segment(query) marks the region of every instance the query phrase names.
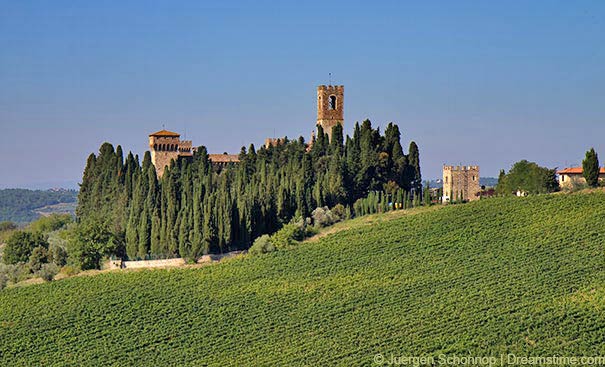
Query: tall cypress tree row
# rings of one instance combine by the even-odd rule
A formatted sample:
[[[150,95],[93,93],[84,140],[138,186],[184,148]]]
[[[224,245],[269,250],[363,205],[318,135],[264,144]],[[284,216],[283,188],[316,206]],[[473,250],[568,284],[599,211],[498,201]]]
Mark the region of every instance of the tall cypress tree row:
[[[408,156],[402,151],[399,128],[393,122],[387,126],[384,136],[366,119],[361,125],[356,122],[352,137],[344,136],[340,124],[333,128],[331,141],[320,127],[312,146],[308,147],[303,138],[290,141],[286,138],[276,146],[262,147],[257,151],[254,145],[242,148],[239,155],[240,163],[230,167],[213,167],[205,148],[200,146],[191,157],[172,161],[159,181],[149,153],[145,153],[142,163],[130,152],[124,161],[121,147],[114,149],[108,142],[102,145],[98,155],[89,155],[83,175],[77,212],[78,221],[93,221],[105,226],[119,243],[115,254],[124,253],[130,258],[179,256],[193,258],[209,252],[221,252],[249,246],[254,239],[262,234],[274,232],[296,216],[307,217],[317,206],[352,205],[356,203],[355,213],[366,213],[389,210],[389,202],[396,199],[400,204],[410,198],[409,191],[419,186],[421,177],[418,146],[411,142]],[[387,187],[390,194],[381,194]]]

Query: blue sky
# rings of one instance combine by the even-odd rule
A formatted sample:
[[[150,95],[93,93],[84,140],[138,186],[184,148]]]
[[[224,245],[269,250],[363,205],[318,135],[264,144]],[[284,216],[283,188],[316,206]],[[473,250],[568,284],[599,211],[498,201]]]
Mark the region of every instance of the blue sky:
[[[508,169],[517,160],[528,159],[550,167],[579,164],[591,145],[605,158],[605,1],[326,1],[284,2],[253,1],[221,2],[189,1],[0,1],[0,167],[0,187],[74,186],[80,180],[86,157],[106,140],[141,155],[147,148],[147,134],[165,127],[179,132],[213,152],[238,152],[242,145],[260,145],[267,136],[308,137],[315,124],[315,86],[327,83],[331,71],[333,83],[345,85],[345,132],[351,133],[354,122],[368,118],[381,127],[392,121],[400,125],[405,147],[413,139],[419,144],[424,178],[440,177],[442,164],[480,164],[483,176],[496,176],[501,168]]]

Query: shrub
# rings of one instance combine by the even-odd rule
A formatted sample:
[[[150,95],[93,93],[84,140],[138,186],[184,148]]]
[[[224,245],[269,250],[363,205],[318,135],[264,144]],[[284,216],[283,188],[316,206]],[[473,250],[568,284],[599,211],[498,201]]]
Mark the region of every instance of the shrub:
[[[573,180],[570,187],[567,189],[571,192],[575,192],[583,190],[589,187],[588,186],[585,182],[580,182],[576,180]]]
[[[7,283],[8,280],[6,275],[4,273],[0,273],[0,290],[4,289],[6,287]]]
[[[65,274],[67,276],[73,276],[79,273],[80,271],[81,270],[77,267],[69,265],[66,266],[65,266],[61,269],[61,273]]]
[[[291,223],[286,225],[281,229],[275,233],[271,237],[271,241],[277,249],[288,247],[291,246],[304,239],[304,232],[302,228],[298,225],[294,223]]]
[[[331,210],[335,222],[339,222],[343,220],[348,219],[347,216],[347,211],[344,205],[340,204],[336,204]],[[350,216],[350,212],[349,210],[349,214]]]
[[[325,227],[331,225],[333,222],[332,214],[330,210],[326,207],[317,207],[312,213],[313,222],[316,227]]]
[[[38,274],[43,280],[48,281],[52,281],[59,271],[59,267],[55,264],[51,263],[46,263],[48,264],[43,264]]]
[[[16,264],[20,262],[27,262],[33,250],[37,247],[41,246],[48,249],[48,243],[45,237],[40,233],[35,233],[23,231],[15,231],[9,238],[4,249],[3,260],[6,264]]]
[[[310,225],[308,225],[304,227],[304,238],[308,238],[313,236],[319,233],[319,230],[316,228]]]
[[[320,228],[330,226],[345,219],[347,219],[351,217],[350,211],[341,204],[337,204],[331,211],[328,207],[319,207],[315,209],[312,213],[313,222],[315,226]]]
[[[276,250],[275,246],[271,243],[271,239],[269,235],[262,235],[255,240],[253,245],[249,249],[248,253],[255,256],[260,254],[272,252]]]
[[[4,231],[8,231],[17,229],[18,225],[13,222],[9,221],[2,221],[4,222],[0,222],[0,232]]]
[[[73,221],[72,215],[68,214],[52,214],[46,217],[42,217],[35,221],[30,224],[29,227],[32,232],[37,232],[46,233],[50,232],[55,231],[64,227]]]
[[[48,255],[48,261],[53,263],[60,267],[66,265],[67,261],[68,254],[66,250],[62,247],[58,245],[53,245],[51,244],[49,248]]]
[[[0,269],[0,273],[4,274],[11,283],[15,284],[22,280],[27,279],[30,274],[29,272],[29,268],[22,263],[17,264],[13,264],[7,265],[1,264]]]
[[[32,273],[38,272],[44,264],[48,263],[48,253],[46,249],[41,246],[37,246],[32,252],[29,258],[28,264],[30,269]]]

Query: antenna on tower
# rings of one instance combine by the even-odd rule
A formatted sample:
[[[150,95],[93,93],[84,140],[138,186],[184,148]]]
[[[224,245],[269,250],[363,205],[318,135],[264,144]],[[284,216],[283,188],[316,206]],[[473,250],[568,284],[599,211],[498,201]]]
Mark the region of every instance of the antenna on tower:
[[[331,72],[329,74],[329,85],[332,85]]]
[[[165,129],[165,124],[162,124],[162,129]]]

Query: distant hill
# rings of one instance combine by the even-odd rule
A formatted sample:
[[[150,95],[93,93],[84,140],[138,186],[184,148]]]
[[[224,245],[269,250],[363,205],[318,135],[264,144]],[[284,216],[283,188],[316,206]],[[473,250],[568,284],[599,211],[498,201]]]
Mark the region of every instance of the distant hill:
[[[496,186],[498,182],[498,178],[492,177],[480,177],[480,184],[481,186],[492,187]],[[431,188],[442,188],[443,184],[441,179],[434,179],[429,182]]]
[[[0,192],[0,221],[10,221],[18,223],[26,223],[34,220],[42,215],[46,215],[54,213],[70,213],[74,215],[78,192],[74,190],[59,189],[41,190],[15,189],[2,189]]]
[[[605,236],[605,192],[589,194],[539,195],[525,198],[509,197],[495,198],[462,205],[437,206],[356,218],[326,229],[323,237],[289,250],[253,257],[247,256],[207,267],[129,272],[116,271],[0,291],[0,365],[46,365],[259,366],[379,366],[375,362],[391,356],[497,356],[505,352],[520,356],[601,356],[605,350],[605,278],[603,268],[603,240]]]

